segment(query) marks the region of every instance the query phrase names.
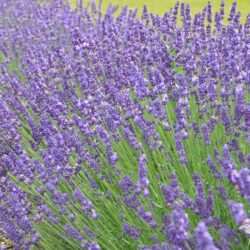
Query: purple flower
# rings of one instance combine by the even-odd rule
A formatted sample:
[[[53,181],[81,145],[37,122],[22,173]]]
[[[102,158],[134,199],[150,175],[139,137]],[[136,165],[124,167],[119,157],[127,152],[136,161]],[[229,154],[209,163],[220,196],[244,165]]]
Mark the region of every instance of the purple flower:
[[[88,250],[100,250],[101,248],[97,243],[93,242],[92,242],[88,248]]]
[[[169,204],[173,204],[175,200],[179,197],[179,186],[177,181],[177,177],[175,173],[172,173],[170,176],[170,181],[168,186],[166,186],[163,184],[161,185],[161,189],[164,196],[165,201],[167,205]]]
[[[218,186],[217,187],[217,188],[219,192],[219,193],[223,200],[227,200],[228,199],[228,195],[224,187],[225,186],[220,185]]]
[[[147,171],[146,164],[147,162],[146,155],[141,155],[138,160],[139,167],[138,172],[138,186],[140,190],[143,190],[144,195],[147,196],[149,195],[149,191],[148,188],[149,184],[149,180],[147,178]]]
[[[234,202],[235,201],[230,200],[227,204],[233,217],[235,221],[238,225],[242,225],[245,219],[249,218],[248,217],[244,210],[243,204]]]
[[[76,240],[80,240],[79,241],[83,240],[83,237],[80,232],[79,232],[73,227],[71,226],[73,225],[67,224],[64,226],[64,228],[68,235]]]
[[[119,182],[119,186],[122,191],[126,194],[130,194],[134,191],[136,190],[136,186],[130,178],[129,176],[124,176],[122,180]]]
[[[189,225],[189,220],[188,216],[185,212],[182,205],[180,203],[176,202],[175,201],[174,208],[174,209],[172,213],[172,219],[170,223],[165,223],[165,225],[167,237],[169,241],[174,247],[185,248],[185,246],[189,237],[188,235]]]
[[[129,224],[125,223],[123,225],[123,230],[124,232],[135,240],[139,240],[138,239],[140,235],[140,231],[139,233],[138,228],[137,230],[131,227]]]
[[[153,228],[157,228],[157,226],[158,226],[156,221],[155,221],[151,212],[146,212],[143,208],[139,207],[137,213],[138,217],[140,217],[141,218]]]
[[[195,230],[195,236],[197,244],[197,248],[200,250],[215,250],[219,249],[215,246],[212,236],[209,233],[207,228],[204,222],[202,221],[200,221],[196,229]]]
[[[95,219],[99,218],[98,217],[98,214],[96,212],[93,207],[93,203],[84,196],[80,190],[76,189],[75,188],[73,195],[74,199],[75,199],[80,202],[82,206],[82,210],[86,215],[91,217]]]
[[[207,159],[207,163],[211,170],[215,178],[216,178],[220,180],[222,180],[222,176],[220,172],[215,165],[211,157],[209,156]]]
[[[210,216],[212,212],[214,205],[214,195],[212,191],[210,189],[208,197],[206,195],[203,184],[199,175],[197,174],[194,175],[194,180],[196,187],[196,192],[195,207],[195,211],[197,214],[202,216],[202,218],[206,218]]]
[[[228,116],[225,108],[223,107],[222,106],[220,113],[221,111],[221,116],[222,122],[225,127],[227,135],[231,134],[230,133],[230,129],[231,125],[230,127],[231,123],[230,120]]]
[[[237,244],[237,236],[236,232],[232,230],[232,229],[225,225],[222,225],[222,227],[220,233],[220,240],[218,244],[219,247],[223,249],[228,250],[232,248],[231,244],[231,240],[234,239],[234,240]]]
[[[204,141],[206,146],[210,145],[210,143],[211,145],[209,132],[207,124],[203,124],[202,127],[202,132]]]

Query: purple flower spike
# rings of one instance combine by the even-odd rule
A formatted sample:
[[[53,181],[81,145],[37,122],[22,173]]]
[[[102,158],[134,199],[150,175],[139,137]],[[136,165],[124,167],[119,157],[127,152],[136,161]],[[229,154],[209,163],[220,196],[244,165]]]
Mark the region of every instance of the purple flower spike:
[[[211,144],[210,140],[209,131],[207,124],[203,124],[202,127],[202,132],[204,141],[206,146],[210,145]]]
[[[218,249],[214,244],[214,242],[212,237],[209,233],[207,228],[204,222],[202,221],[200,221],[195,231],[195,234],[197,245],[198,250],[218,250]]]
[[[79,240],[83,240],[83,237],[80,232],[79,232],[73,227],[69,224],[66,224],[64,227],[64,228],[68,235],[75,239],[81,241]]]
[[[137,230],[131,227],[129,224],[125,223],[123,225],[123,231],[131,237],[136,240],[138,240],[139,236],[140,236],[140,232]]]
[[[138,160],[139,167],[138,174],[138,184],[139,190],[143,190],[145,196],[147,197],[149,194],[149,189],[148,191],[149,184],[149,180],[147,178],[147,170],[146,166],[147,160],[146,155],[141,155]]]
[[[175,200],[179,197],[179,187],[176,174],[174,173],[173,172],[170,176],[170,181],[168,186],[166,186],[163,184],[161,185],[161,189],[164,196],[165,201],[167,205],[172,204],[173,204]]]
[[[170,243],[177,249],[185,248],[185,246],[189,237],[188,235],[189,225],[189,220],[188,216],[183,208],[182,204],[175,202],[174,207],[174,209],[172,213],[172,221],[169,223],[165,223],[166,227],[166,231],[167,237]],[[167,222],[166,220],[165,218],[165,222]]]
[[[228,200],[228,206],[233,217],[235,221],[239,226],[243,224],[244,220],[248,218],[248,217],[244,210],[243,204],[234,202],[235,201],[230,200],[229,202]]]

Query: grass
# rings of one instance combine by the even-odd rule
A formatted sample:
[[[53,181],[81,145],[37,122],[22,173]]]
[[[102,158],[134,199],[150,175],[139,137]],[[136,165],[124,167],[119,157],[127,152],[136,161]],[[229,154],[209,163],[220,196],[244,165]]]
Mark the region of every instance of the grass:
[[[106,10],[109,4],[110,3],[121,6],[127,5],[131,8],[138,8],[140,13],[145,4],[148,8],[149,12],[152,12],[159,15],[163,15],[165,12],[174,7],[176,0],[102,0],[103,11],[104,10]],[[208,1],[206,0],[185,0],[179,2],[184,2],[190,4],[191,8],[191,11],[193,15],[199,12],[200,11],[207,5]],[[248,0],[239,0],[240,1],[237,1],[238,10],[242,13],[242,17],[244,21],[250,10],[250,1]],[[217,11],[219,10],[220,2],[222,1],[218,0],[210,0],[210,1],[212,5],[212,10],[216,12]],[[231,6],[234,1],[235,0],[225,0],[225,6],[226,14],[228,14]],[[77,0],[70,0],[73,5],[75,5],[76,1]]]

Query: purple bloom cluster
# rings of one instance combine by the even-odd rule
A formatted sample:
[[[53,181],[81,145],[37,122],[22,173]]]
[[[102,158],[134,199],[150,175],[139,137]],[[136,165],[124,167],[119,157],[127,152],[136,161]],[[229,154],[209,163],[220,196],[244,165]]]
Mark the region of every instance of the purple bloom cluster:
[[[14,249],[29,249],[34,245],[39,249],[54,249],[55,245],[60,249],[130,249],[134,248],[151,249],[230,249],[234,246],[230,239],[235,238],[244,245],[245,239],[234,231],[249,218],[250,200],[250,107],[249,102],[250,84],[249,46],[250,14],[243,23],[234,2],[225,25],[224,0],[219,11],[213,15],[211,3],[192,18],[189,5],[177,2],[175,7],[161,17],[149,12],[145,6],[141,18],[137,18],[137,10],[130,10],[125,6],[117,16],[115,7],[110,4],[106,13],[94,2],[84,7],[80,0],[73,9],[67,1],[3,0],[0,4],[0,218],[0,233],[13,242]],[[218,228],[217,241],[213,239],[210,228]]]
[[[186,214],[183,206],[177,202],[174,205],[174,209],[172,213],[172,220],[168,221],[168,217],[165,217],[164,222],[165,220],[165,225],[167,237],[169,241],[172,245],[174,249],[186,249],[185,244],[189,238],[188,231],[189,233],[189,219],[187,214]]]
[[[197,242],[197,246],[199,250],[216,250],[218,249],[214,244],[212,236],[210,235],[204,222],[202,220],[198,225],[195,231],[195,234]]]
[[[161,187],[164,198],[167,205],[169,204],[170,205],[174,203],[174,201],[178,198],[179,194],[179,188],[177,179],[175,174],[173,172],[170,176],[170,182],[168,187],[166,187],[163,183]]]

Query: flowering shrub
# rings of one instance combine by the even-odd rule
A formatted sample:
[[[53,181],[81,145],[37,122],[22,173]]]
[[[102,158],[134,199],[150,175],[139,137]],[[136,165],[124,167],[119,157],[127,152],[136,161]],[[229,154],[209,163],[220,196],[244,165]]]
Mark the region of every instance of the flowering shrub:
[[[84,7],[80,1],[74,10],[62,0],[46,1],[23,0],[2,0],[0,4],[0,50],[1,70],[0,91],[0,228],[1,236],[12,241],[14,249],[93,249],[198,249],[202,250],[221,249],[247,249],[248,236],[238,230],[240,226],[249,222],[250,200],[250,64],[249,55],[250,14],[242,24],[235,2],[225,25],[224,4],[222,0],[220,12],[213,15],[211,4],[192,18],[188,4],[178,4],[162,17],[149,13],[144,7],[141,19],[136,17],[137,11],[124,7],[119,15],[115,15],[116,7],[110,5],[105,15],[95,3]],[[182,24],[178,25],[179,16]]]

